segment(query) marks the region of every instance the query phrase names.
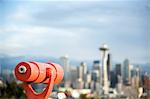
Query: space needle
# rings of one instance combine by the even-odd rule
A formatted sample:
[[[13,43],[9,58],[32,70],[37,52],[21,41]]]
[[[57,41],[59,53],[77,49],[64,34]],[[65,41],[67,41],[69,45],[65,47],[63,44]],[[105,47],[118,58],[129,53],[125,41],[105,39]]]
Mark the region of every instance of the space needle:
[[[101,78],[102,76],[101,81],[101,83],[103,87],[103,92],[104,94],[108,94],[109,90],[109,83],[108,79],[108,75],[107,71],[108,73],[107,68],[108,70],[107,62],[108,58],[109,50],[108,46],[105,44],[104,44],[99,48],[101,55],[101,61],[102,71]]]

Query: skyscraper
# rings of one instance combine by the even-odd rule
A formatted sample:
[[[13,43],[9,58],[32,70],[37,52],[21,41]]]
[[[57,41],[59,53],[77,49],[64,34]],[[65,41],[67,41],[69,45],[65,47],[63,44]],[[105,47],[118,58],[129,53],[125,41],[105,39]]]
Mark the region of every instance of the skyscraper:
[[[84,82],[84,87],[87,80],[87,66],[85,62],[81,62],[80,66],[82,67],[82,75],[83,77],[82,78]]]
[[[124,84],[128,84],[132,82],[130,82],[131,78],[131,71],[130,64],[128,59],[125,59],[123,63],[123,80]]]
[[[83,68],[84,67],[80,66],[78,68],[78,78],[82,80],[83,80]]]
[[[101,95],[102,93],[102,73],[101,69],[102,69],[101,65],[100,60],[94,60],[93,63],[92,78],[91,87],[92,90],[97,90],[95,91]]]
[[[66,56],[63,56],[60,58],[61,62],[61,66],[63,67],[64,71],[64,82],[65,86],[70,86],[69,82],[70,84],[70,73],[69,60],[68,55],[64,55]]]
[[[80,66],[83,68],[83,72],[82,70],[83,76],[83,80],[85,80],[84,76],[85,77],[87,73],[87,66],[85,62],[81,62]]]
[[[108,94],[109,88],[108,74],[108,65],[107,64],[109,51],[108,53],[108,49],[109,50],[107,45],[105,44],[103,44],[102,47],[99,48],[99,49],[101,53],[101,58],[102,72],[102,83],[104,94]]]
[[[97,80],[96,81],[100,83],[101,79],[101,75],[100,77],[101,73],[101,69],[100,62],[99,60],[95,60],[94,62],[93,60],[93,73],[98,73],[96,74],[97,76]]]
[[[131,71],[131,85],[134,87],[138,88],[140,84],[140,71],[139,67],[134,67]]]
[[[84,88],[89,89],[90,88],[90,84],[92,79],[91,78],[91,74],[92,73],[88,72],[87,73],[85,76]]]
[[[147,71],[144,75],[144,85],[143,83],[144,91],[147,93],[149,93],[150,87],[150,74],[147,73]]]
[[[70,66],[73,68],[70,69],[71,73],[70,72],[71,80],[71,87],[73,88],[77,88],[77,83],[78,75],[78,71],[76,66]]]
[[[122,76],[122,69],[121,64],[116,64],[115,70],[117,77],[118,75]]]
[[[115,88],[117,83],[117,77],[115,71],[111,71],[110,86],[111,88]]]
[[[100,61],[98,60],[94,60],[93,63],[93,70],[99,70],[100,68]]]
[[[115,70],[116,80],[117,85],[119,89],[121,88],[122,84],[122,68],[121,64],[116,64]],[[120,87],[119,88],[119,86],[120,86]]]
[[[78,68],[78,79],[79,83],[78,81],[80,87],[78,88],[83,88],[85,85],[87,78],[87,66],[85,62],[81,62],[80,66]]]

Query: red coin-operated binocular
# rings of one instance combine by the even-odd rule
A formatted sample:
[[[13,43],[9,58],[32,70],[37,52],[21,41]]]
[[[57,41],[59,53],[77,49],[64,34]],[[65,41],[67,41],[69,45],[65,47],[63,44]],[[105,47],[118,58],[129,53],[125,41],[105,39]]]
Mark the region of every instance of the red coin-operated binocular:
[[[55,84],[59,84],[63,78],[64,74],[62,67],[60,65],[53,63],[48,63],[32,62],[21,62],[16,66],[15,70],[15,74],[17,79],[23,81],[24,88],[27,96],[28,98],[29,99],[48,99],[49,96],[52,91],[54,83]],[[43,83],[47,84],[47,86],[42,93],[36,93],[32,88],[31,83]]]

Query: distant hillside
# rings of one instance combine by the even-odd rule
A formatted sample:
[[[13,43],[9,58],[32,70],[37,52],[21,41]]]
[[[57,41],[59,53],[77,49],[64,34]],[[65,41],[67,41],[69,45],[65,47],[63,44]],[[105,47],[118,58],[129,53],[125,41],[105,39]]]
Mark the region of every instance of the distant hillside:
[[[2,69],[14,69],[14,68],[17,64],[18,63],[22,61],[31,61],[46,62],[50,62],[50,61],[60,64],[60,58],[51,57],[47,57],[33,56],[20,56],[14,57],[6,55],[0,54],[0,65]],[[79,66],[81,62],[82,61],[73,60],[69,59],[70,65],[77,66]],[[88,67],[89,67],[89,70],[92,66],[92,61],[84,61],[86,62]]]
[[[20,56],[14,57],[2,54],[0,54],[0,70],[6,69],[10,69],[10,70],[14,69],[17,64],[18,63],[22,61],[33,61],[46,62],[50,62],[50,61],[60,64],[60,60],[59,58],[51,57],[42,57],[38,56],[40,57],[34,56]],[[147,72],[150,73],[150,63],[146,63],[148,64],[138,64],[143,72]],[[72,60],[70,58],[69,62],[70,61],[71,66],[79,66],[81,62],[82,61]],[[86,62],[89,69],[90,70],[92,69],[93,61],[94,60],[86,60],[88,61],[84,61]],[[114,65],[116,64],[114,63],[113,63]]]
[[[54,62],[59,63],[59,60],[57,58],[49,57],[36,57],[32,56],[34,57],[28,56],[20,56],[16,57],[6,56],[1,57],[3,56],[0,56],[0,63],[1,69],[14,69],[14,68],[17,64],[18,63],[24,61],[33,61],[46,62],[50,62],[50,61]]]

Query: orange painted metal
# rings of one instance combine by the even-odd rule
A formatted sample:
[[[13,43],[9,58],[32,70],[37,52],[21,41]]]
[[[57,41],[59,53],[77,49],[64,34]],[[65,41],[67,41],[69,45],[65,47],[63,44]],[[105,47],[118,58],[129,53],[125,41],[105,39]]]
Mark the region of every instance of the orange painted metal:
[[[52,91],[54,83],[55,84],[59,84],[63,78],[64,74],[62,67],[60,65],[53,63],[48,63],[32,62],[21,62],[16,66],[15,70],[15,74],[17,79],[23,81],[25,91],[28,98],[29,99],[48,99],[49,96]],[[36,93],[33,89],[31,85],[31,83],[43,83],[47,84],[47,86],[44,90],[44,91],[40,93]]]

